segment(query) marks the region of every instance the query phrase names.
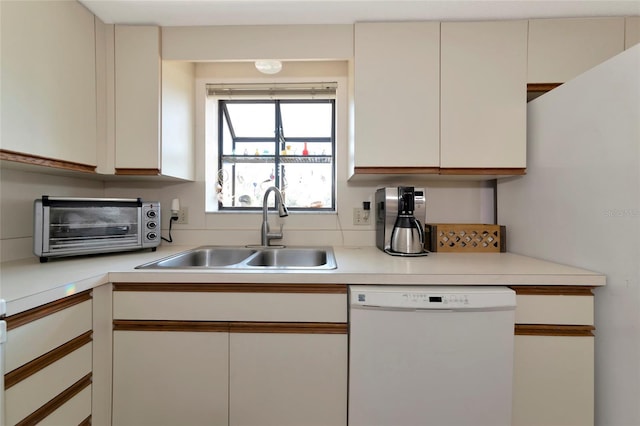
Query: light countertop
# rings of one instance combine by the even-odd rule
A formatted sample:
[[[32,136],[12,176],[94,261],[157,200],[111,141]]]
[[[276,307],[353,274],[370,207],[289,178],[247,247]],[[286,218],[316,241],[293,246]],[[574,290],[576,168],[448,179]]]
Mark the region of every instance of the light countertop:
[[[333,247],[338,268],[331,270],[258,271],[213,269],[209,270],[135,270],[135,266],[149,262],[192,248],[188,246],[161,245],[156,252],[143,251],[70,258],[53,259],[43,264],[35,257],[0,264],[0,296],[7,301],[7,314],[11,315],[69,295],[111,282],[268,283],[327,283],[393,285],[567,285],[600,286],[605,285],[606,277],[600,273],[510,253],[481,254],[473,253],[430,253],[427,257],[406,258],[390,256],[373,247]]]

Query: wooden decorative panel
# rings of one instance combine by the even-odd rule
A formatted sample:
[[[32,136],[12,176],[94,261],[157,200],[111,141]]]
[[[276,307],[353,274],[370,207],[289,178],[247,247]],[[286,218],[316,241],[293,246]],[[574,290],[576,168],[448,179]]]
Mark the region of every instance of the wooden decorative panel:
[[[234,293],[308,293],[331,294],[347,294],[347,286],[343,284],[254,284],[248,283],[246,284],[238,283],[229,284],[223,283],[121,283],[113,283],[113,291],[159,292],[211,292]]]
[[[506,230],[504,226],[489,224],[425,224],[425,247],[428,251],[437,252],[453,252],[466,253],[473,252],[477,253],[500,252],[506,252]]]
[[[305,334],[347,334],[349,326],[345,323],[325,323],[312,322],[308,323],[290,322],[253,322],[231,321],[169,321],[147,320],[114,320],[113,325],[114,331],[158,331],[189,332],[219,332],[242,333],[282,333]]]

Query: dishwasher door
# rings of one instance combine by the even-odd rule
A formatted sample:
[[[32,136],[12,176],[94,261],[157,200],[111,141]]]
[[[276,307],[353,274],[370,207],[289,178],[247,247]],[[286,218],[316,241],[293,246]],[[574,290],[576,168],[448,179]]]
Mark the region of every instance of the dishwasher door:
[[[515,292],[505,287],[400,287],[350,286],[349,426],[506,426],[511,424],[513,355],[515,311]]]

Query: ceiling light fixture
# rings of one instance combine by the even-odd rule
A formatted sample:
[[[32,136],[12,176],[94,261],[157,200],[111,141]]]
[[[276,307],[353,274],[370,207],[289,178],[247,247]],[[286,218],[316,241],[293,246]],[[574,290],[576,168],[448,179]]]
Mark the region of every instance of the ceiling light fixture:
[[[259,60],[255,62],[255,66],[260,73],[269,74],[275,74],[281,71],[282,67],[282,62],[277,60]]]

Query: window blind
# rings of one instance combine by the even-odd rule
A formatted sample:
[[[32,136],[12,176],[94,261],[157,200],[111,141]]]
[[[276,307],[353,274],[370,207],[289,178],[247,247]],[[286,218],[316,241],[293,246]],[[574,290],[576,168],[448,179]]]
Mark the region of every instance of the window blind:
[[[299,99],[303,98],[310,99],[334,99],[336,94],[337,82],[315,82],[311,83],[274,83],[254,84],[250,83],[242,84],[206,84],[207,96],[215,97],[221,99],[273,98],[282,99]]]

